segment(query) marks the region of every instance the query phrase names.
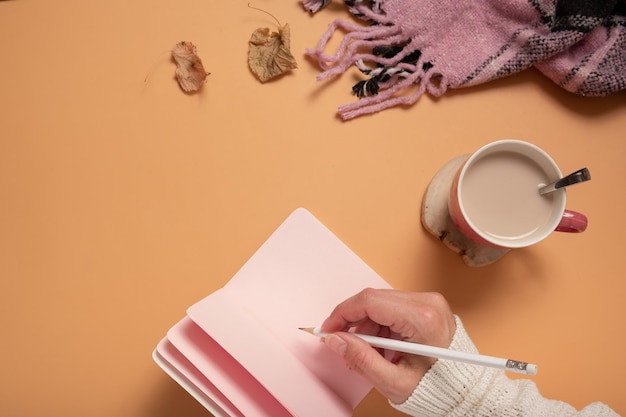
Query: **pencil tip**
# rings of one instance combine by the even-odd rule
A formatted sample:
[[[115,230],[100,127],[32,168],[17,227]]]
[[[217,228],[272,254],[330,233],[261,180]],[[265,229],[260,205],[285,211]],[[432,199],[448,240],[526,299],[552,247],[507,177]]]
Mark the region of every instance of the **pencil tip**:
[[[300,330],[313,334],[314,334],[314,332],[315,328],[311,327],[306,328],[304,327],[299,327],[299,331]]]

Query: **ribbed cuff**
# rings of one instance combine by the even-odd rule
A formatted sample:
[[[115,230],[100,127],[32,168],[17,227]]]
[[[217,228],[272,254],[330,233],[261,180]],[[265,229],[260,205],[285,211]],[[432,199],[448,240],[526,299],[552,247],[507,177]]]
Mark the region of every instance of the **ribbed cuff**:
[[[409,415],[422,417],[483,416],[499,416],[504,417],[523,416],[542,417],[546,416],[573,417],[619,417],[616,413],[604,404],[598,402],[590,404],[579,412],[573,407],[565,402],[543,398],[534,383],[527,379],[509,379],[503,370],[447,360],[438,360],[424,376],[408,399],[402,404],[389,403],[395,408]],[[473,353],[479,353],[467,334],[459,318],[455,316],[457,328],[449,349]]]
[[[480,403],[480,398],[471,398],[475,396],[482,396],[483,389],[475,389],[477,384],[481,381],[487,381],[492,379],[494,375],[486,375],[499,371],[492,369],[450,360],[438,360],[424,376],[411,395],[403,404],[389,403],[395,408],[405,413],[416,416],[439,417],[451,414],[453,410],[458,410],[460,403]],[[455,315],[456,329],[449,349],[472,353],[478,353],[477,349],[466,332],[459,317]]]

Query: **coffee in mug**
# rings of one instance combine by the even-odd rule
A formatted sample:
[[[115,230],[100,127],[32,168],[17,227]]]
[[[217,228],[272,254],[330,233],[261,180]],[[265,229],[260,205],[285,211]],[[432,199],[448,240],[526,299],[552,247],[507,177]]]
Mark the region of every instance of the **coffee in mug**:
[[[539,187],[557,180],[562,177],[559,167],[547,153],[531,143],[517,140],[501,140],[486,145],[475,152],[464,162],[454,178],[448,202],[450,215],[456,227],[467,237],[478,243],[499,248],[516,248],[528,246],[543,240],[554,230],[574,232],[580,232],[586,229],[587,221],[585,215],[565,209],[566,201],[566,191],[562,189],[541,196],[538,191]]]

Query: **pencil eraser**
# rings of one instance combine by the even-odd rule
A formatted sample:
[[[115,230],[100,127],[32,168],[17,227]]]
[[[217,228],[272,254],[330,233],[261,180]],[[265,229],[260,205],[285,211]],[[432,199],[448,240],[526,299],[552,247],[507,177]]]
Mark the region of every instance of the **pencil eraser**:
[[[538,368],[537,365],[533,364],[528,364],[526,368],[526,371],[528,375],[536,375],[537,373]]]

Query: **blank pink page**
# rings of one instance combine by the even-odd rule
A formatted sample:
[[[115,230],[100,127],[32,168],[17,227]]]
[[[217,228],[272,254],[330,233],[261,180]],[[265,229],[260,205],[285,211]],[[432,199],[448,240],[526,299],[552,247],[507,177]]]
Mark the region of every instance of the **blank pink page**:
[[[354,408],[371,389],[371,385],[357,374],[347,369],[342,360],[320,343],[316,337],[302,332],[297,328],[319,325],[339,302],[366,287],[390,288],[388,284],[310,213],[303,208],[293,212],[223,288],[188,308],[188,316],[223,347],[293,414],[299,416],[350,416]]]

